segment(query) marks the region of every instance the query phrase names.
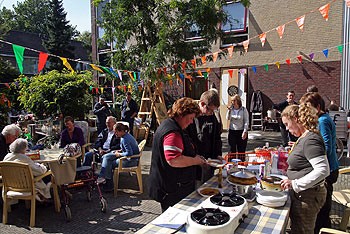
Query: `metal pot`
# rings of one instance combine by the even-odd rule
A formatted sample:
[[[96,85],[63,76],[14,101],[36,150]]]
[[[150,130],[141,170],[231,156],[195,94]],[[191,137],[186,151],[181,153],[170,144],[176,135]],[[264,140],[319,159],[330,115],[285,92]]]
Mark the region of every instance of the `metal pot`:
[[[252,173],[248,171],[243,168],[241,168],[240,171],[231,174],[232,178],[233,177],[244,179],[252,179],[256,178],[255,174]],[[254,187],[256,183],[247,185],[235,183],[236,186],[237,194],[242,195],[248,194],[248,193],[252,192],[253,188],[253,185]]]

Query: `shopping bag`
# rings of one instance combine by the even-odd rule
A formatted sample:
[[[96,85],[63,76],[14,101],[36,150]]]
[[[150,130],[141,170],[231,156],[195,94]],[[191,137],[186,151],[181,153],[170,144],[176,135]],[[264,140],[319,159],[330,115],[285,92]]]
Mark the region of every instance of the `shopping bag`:
[[[66,158],[66,159],[60,162],[60,160],[57,160],[49,162],[49,166],[54,176],[55,181],[57,185],[59,185],[73,183],[75,179],[76,173],[76,167],[77,161],[76,163],[76,158]]]

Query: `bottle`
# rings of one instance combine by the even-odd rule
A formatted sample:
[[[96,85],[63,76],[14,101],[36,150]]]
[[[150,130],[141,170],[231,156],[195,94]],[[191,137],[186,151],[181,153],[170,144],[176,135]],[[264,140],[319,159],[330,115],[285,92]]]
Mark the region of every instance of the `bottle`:
[[[219,168],[218,177],[218,188],[222,188],[222,178],[223,180],[222,175],[223,177],[222,172],[222,168]]]

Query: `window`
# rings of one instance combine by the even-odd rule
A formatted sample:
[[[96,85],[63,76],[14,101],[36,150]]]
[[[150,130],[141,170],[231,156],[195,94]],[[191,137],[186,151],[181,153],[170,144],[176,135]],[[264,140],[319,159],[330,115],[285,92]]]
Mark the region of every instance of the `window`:
[[[189,30],[185,32],[185,36],[186,40],[196,41],[199,40],[203,40],[201,36],[201,28],[195,23],[193,23],[189,29]]]

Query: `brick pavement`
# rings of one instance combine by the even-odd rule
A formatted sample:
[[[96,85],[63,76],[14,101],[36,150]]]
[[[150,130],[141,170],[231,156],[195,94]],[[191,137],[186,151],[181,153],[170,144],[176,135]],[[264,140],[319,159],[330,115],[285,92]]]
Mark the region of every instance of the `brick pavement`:
[[[100,206],[97,194],[93,193],[93,198],[91,202],[87,202],[85,191],[81,190],[73,192],[73,199],[70,205],[72,213],[72,222],[66,222],[63,210],[59,213],[55,213],[53,205],[48,207],[37,206],[35,228],[29,228],[29,210],[25,210],[24,203],[20,202],[9,215],[8,221],[7,225],[0,224],[0,233],[77,233],[133,233],[140,229],[160,214],[161,210],[159,204],[147,197],[147,179],[150,165],[151,155],[151,148],[147,145],[142,158],[143,172],[144,194],[138,194],[131,190],[125,190],[125,192],[118,192],[118,197],[114,198],[112,193],[103,193],[108,202],[108,208],[107,213],[100,212]],[[249,132],[252,134],[262,134],[262,139],[249,139],[247,151],[259,146],[264,146],[265,142],[269,142],[270,146],[279,146],[280,132]],[[130,176],[127,174],[122,174],[120,178],[120,188],[128,188],[138,190],[136,176]],[[336,207],[336,210],[332,213],[332,218],[334,222],[339,223],[340,219],[341,211],[340,207]],[[223,133],[223,152],[228,152],[227,137],[227,133]]]

